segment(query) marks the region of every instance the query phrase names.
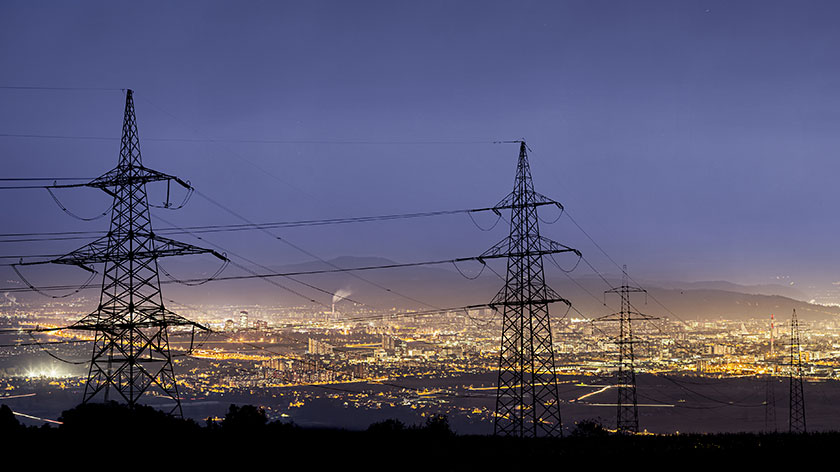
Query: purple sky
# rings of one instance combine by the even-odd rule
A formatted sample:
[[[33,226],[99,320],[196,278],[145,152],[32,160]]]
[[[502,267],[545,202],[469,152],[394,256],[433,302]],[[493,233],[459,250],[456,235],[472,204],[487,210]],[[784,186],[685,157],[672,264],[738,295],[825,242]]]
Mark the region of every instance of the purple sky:
[[[0,86],[134,88],[144,164],[189,179],[198,189],[257,222],[490,206],[512,189],[517,146],[480,143],[525,137],[533,150],[531,161],[537,191],[563,202],[573,216],[611,255],[641,278],[691,280],[723,279],[743,283],[793,282],[812,295],[824,294],[840,276],[840,254],[836,250],[840,123],[839,6],[834,2],[711,1],[439,2],[157,2],[4,2],[0,6]],[[502,225],[485,234],[461,216],[403,222],[287,230],[280,233],[323,257],[376,255],[402,261],[476,255],[506,235]],[[119,137],[124,99],[120,91],[28,91],[0,89],[0,134]],[[114,167],[118,156],[118,141],[0,138],[4,177],[94,177]],[[83,230],[105,230],[107,221],[80,223],[61,213],[45,191],[2,191],[4,232]],[[308,258],[258,232],[215,236],[213,242],[271,265],[298,262]],[[241,222],[197,197],[184,210],[159,214],[181,225]],[[542,230],[556,240],[582,249],[604,272],[616,271],[567,219]],[[105,195],[89,189],[59,193],[76,212],[90,216],[108,205]],[[377,144],[279,144],[156,141],[152,138],[373,142]],[[0,254],[26,254],[72,250],[83,241],[30,245],[1,245]],[[406,144],[455,140],[456,144]]]

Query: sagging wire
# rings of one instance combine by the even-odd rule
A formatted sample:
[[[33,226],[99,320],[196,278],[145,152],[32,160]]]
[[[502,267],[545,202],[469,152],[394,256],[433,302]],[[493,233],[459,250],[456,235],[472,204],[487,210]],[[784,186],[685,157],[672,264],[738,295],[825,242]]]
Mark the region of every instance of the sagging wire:
[[[213,275],[206,279],[195,282],[188,282],[177,278],[172,275],[158,262],[158,267],[162,273],[163,272],[165,276],[174,282],[187,286],[198,286],[203,285],[209,282],[214,280],[227,268],[231,261],[226,257],[226,253],[222,255],[226,258],[221,265],[216,271]]]
[[[173,206],[169,201],[169,183],[167,180],[167,197],[166,202],[162,205],[158,205],[150,203],[149,206],[160,209],[174,210],[178,210],[186,206],[192,197],[195,191],[192,186],[189,187],[185,196],[182,202],[178,206]]]
[[[162,217],[157,218],[173,227],[181,230],[203,242],[211,245],[222,251],[227,259],[227,262],[253,275],[258,275],[256,272],[241,264],[235,262],[226,257],[228,253],[260,267],[266,270],[270,270],[264,266],[224,248],[223,247],[208,240],[201,236],[199,236],[193,232],[173,224]],[[303,294],[276,281],[269,279],[262,279],[267,282],[315,304],[329,308],[326,304],[319,302],[313,298]],[[287,277],[291,280],[303,285],[308,286],[324,293],[329,293],[332,297],[332,292],[321,289],[292,277]],[[356,303],[354,300],[350,300]]]
[[[698,392],[687,387],[677,380],[670,378],[664,374],[659,375],[655,374],[657,377],[668,381],[688,392],[712,402],[727,406],[732,406],[744,408],[752,408],[763,407],[764,403],[750,404],[738,404],[744,399],[748,397],[743,398],[737,402],[720,400]]]
[[[475,219],[472,214],[474,212],[467,212],[467,214],[474,225],[481,231],[487,232],[493,230],[498,224],[502,220],[502,215],[499,211],[494,209],[493,211],[497,216],[495,221],[490,227],[486,228],[479,225]]]
[[[486,262],[481,259],[477,259],[482,265],[481,269],[478,274],[473,277],[467,275],[458,267],[457,262],[453,260],[452,264],[456,269],[461,276],[469,280],[474,280],[481,276],[487,266]]]
[[[61,362],[73,365],[83,365],[88,363],[88,361],[71,361],[64,359],[53,353],[48,350],[42,343],[37,340],[31,331],[27,333],[33,341],[40,349],[51,357]],[[81,342],[87,342],[86,340]]]
[[[12,344],[4,344],[0,345],[0,348],[12,348],[32,346],[36,346],[41,344],[45,345],[68,344],[76,344],[90,342],[87,340],[67,340],[63,341],[51,341],[39,343],[33,342],[20,342]]]
[[[566,273],[570,273],[576,270],[580,263],[583,258],[582,253],[576,252],[579,257],[578,259],[572,268],[567,270],[560,266],[556,260],[553,253],[548,254],[550,259],[555,266],[562,271]]]
[[[70,216],[74,218],[78,219],[82,221],[93,221],[101,218],[108,215],[112,211],[114,204],[112,203],[106,210],[95,216],[91,217],[82,217],[76,214],[71,211],[64,205],[61,202],[49,187],[44,187],[58,206],[63,211]]]
[[[481,328],[485,327],[495,322],[500,312],[496,307],[491,307],[492,311],[493,311],[493,315],[490,319],[485,322],[480,322],[474,317],[469,314],[469,310],[467,308],[463,308],[463,310],[468,319],[472,322],[474,326]]]
[[[86,281],[80,286],[71,292],[61,295],[51,295],[39,289],[29,282],[18,269],[16,264],[11,264],[10,266],[20,279],[25,284],[32,290],[46,297],[54,299],[60,299],[69,297],[79,292],[88,288],[98,272],[92,269],[86,267],[82,267],[90,272],[90,275]]]
[[[556,321],[560,321],[565,320],[568,316],[572,308],[572,306],[573,305],[569,304],[567,305],[567,309],[564,315],[558,320]],[[576,312],[579,312],[577,311],[579,310],[575,309]]]
[[[214,205],[249,224],[258,228],[266,234],[275,239],[293,248],[298,251],[331,267],[338,270],[343,270],[341,267],[293,243],[289,240],[274,233],[263,227],[256,225],[250,220],[199,191],[195,191],[198,195]],[[350,270],[349,275],[366,283],[382,290],[400,297],[432,308],[439,309],[439,307],[422,301],[391,289],[355,273]]]
[[[539,213],[535,211],[536,214],[538,219],[545,224],[551,225],[557,222],[563,215],[565,211],[565,208],[561,205],[556,205],[559,207],[560,211],[558,215],[554,220],[550,221],[546,220],[539,216]]]

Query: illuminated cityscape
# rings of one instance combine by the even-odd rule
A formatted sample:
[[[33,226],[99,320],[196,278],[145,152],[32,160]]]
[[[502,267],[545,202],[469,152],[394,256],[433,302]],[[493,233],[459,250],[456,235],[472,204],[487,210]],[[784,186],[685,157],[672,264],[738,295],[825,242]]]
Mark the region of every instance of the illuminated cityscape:
[[[672,450],[703,449],[703,438],[738,433],[764,448],[840,430],[840,282],[835,211],[840,64],[835,60],[840,6],[829,3],[691,1],[495,2],[283,2],[264,4],[216,0],[156,5],[4,2],[0,7],[0,192],[3,227],[0,237],[0,429],[101,437],[100,422],[143,417],[149,429],[183,427],[209,435],[271,430],[282,434],[426,434],[425,438],[542,439],[567,442],[604,437],[629,450],[649,437],[678,441],[684,435],[701,438]]]
[[[192,318],[215,332],[196,335],[190,352],[190,332],[171,332],[171,341],[186,411],[209,412],[213,410],[189,406],[206,400],[245,399],[264,407],[272,418],[293,420],[305,405],[329,400],[332,408],[352,408],[373,415],[412,417],[405,410],[421,416],[443,413],[466,431],[486,434],[492,423],[501,321],[490,309],[410,316],[412,312],[374,313],[364,309],[347,310],[337,315],[330,311],[306,313],[302,306],[290,309],[250,306],[247,328],[239,322],[240,310],[193,306]],[[710,392],[683,392],[677,384],[663,386],[673,391],[646,389],[644,379],[639,389],[642,410],[706,405],[732,398],[719,392],[728,381],[751,379],[752,394],[738,400],[752,405],[753,414],[763,417],[763,380],[767,375],[777,379],[781,393],[789,375],[788,328],[780,315],[772,332],[775,349],[771,352],[770,317],[765,319],[685,321],[664,318],[637,327],[636,370],[642,379],[667,377],[696,389],[697,378],[718,386]],[[570,315],[554,322],[554,346],[566,407],[585,408],[584,413],[609,418],[614,402],[611,379],[616,369],[615,327]],[[42,342],[35,346],[28,335],[5,335],[6,343],[31,341],[24,347],[4,348],[3,389],[9,395],[26,395],[46,389],[73,392],[73,400],[83,386],[86,372],[77,366],[64,364],[43,354],[44,347],[59,358],[77,360],[86,357],[86,344],[50,346],[51,341],[84,340],[73,333],[59,331],[37,336]],[[805,322],[802,339],[806,386],[837,381],[840,373],[836,359],[840,354],[840,322],[833,320]],[[72,304],[56,304],[40,313],[20,312],[4,316],[4,327],[30,327],[35,319],[43,326],[68,324],[74,314]],[[654,419],[654,432],[672,432],[687,428]],[[722,413],[714,427],[726,429],[727,416]],[[757,421],[746,427],[762,431],[765,425]],[[348,419],[346,424],[359,426],[358,419]],[[18,359],[32,359],[30,365]],[[643,413],[643,420],[655,413]]]

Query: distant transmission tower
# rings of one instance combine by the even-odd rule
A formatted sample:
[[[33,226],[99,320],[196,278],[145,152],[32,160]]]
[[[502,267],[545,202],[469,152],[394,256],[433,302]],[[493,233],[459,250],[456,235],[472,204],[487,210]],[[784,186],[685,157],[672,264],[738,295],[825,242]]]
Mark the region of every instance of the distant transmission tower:
[[[95,311],[72,325],[71,329],[95,332],[92,357],[82,403],[92,402],[101,396],[106,401],[110,400],[112,388],[121,400],[133,407],[138,404],[143,394],[152,393],[175,401],[169,414],[183,415],[169,346],[168,329],[175,326],[203,327],[165,309],[161,293],[157,259],[161,257],[210,253],[225,261],[224,256],[212,251],[158,236],[153,232],[145,184],[165,180],[168,192],[171,180],[191,191],[189,184],[176,177],[143,167],[140,153],[132,90],[127,90],[119,162],[116,168],[85,184],[54,186],[59,187],[85,187],[99,188],[113,197],[110,229],[106,236],[68,254],[48,262],[73,265],[92,271],[91,264],[104,263],[103,281],[99,305]]]
[[[805,403],[804,396],[800,336],[798,319],[794,308],[791,321],[790,346],[790,415],[789,425],[791,433],[806,433]]]
[[[634,311],[630,299],[630,293],[646,293],[646,290],[628,285],[627,265],[622,268],[623,274],[622,285],[604,292],[606,293],[619,294],[621,301],[620,312],[599,318],[598,321],[619,321],[619,336],[616,342],[618,346],[618,368],[616,382],[618,393],[616,428],[619,433],[635,433],[639,432],[634,358],[632,320],[653,320],[653,317]]]
[[[482,256],[507,257],[506,284],[493,299],[491,306],[501,306],[503,314],[494,432],[498,435],[519,437],[562,436],[562,429],[548,305],[555,302],[571,303],[546,286],[542,256],[563,252],[573,252],[580,255],[578,251],[539,235],[537,207],[541,205],[561,205],[534,191],[533,184],[524,141],[517,141],[520,147],[514,190],[494,207],[495,211],[511,208],[510,235],[487,251]]]

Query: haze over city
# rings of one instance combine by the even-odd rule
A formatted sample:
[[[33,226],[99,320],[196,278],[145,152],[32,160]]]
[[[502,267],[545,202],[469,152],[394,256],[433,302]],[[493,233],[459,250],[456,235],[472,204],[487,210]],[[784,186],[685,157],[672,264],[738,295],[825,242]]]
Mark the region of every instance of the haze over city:
[[[89,343],[121,323],[104,324],[103,307],[151,289],[159,304],[181,317],[141,326],[172,335],[157,352],[175,372],[161,395],[140,402],[192,419],[223,418],[229,403],[257,405],[271,421],[357,430],[392,417],[411,424],[444,414],[457,434],[500,435],[504,386],[509,306],[533,306],[534,333],[509,341],[519,349],[530,339],[547,339],[530,385],[554,384],[555,394],[538,423],[557,425],[548,436],[573,433],[576,422],[595,418],[610,431],[639,433],[788,431],[789,383],[804,382],[810,431],[838,430],[840,415],[829,400],[840,385],[840,258],[835,247],[840,110],[840,65],[835,61],[840,7],[831,2],[743,1],[395,2],[47,2],[6,2],[0,8],[0,152],[2,163],[3,230],[0,239],[0,386],[12,397],[6,402],[25,425],[59,421],[61,413],[88,398],[97,364]],[[154,263],[121,293],[108,287],[109,269],[140,256],[120,254],[114,241],[133,241],[139,230],[162,246],[141,255]],[[639,406],[635,429],[613,418],[628,367]],[[493,246],[536,230],[546,239]],[[618,311],[633,328],[631,336],[608,316]],[[139,211],[141,222],[121,220],[124,207]],[[111,244],[73,253],[99,237]],[[638,290],[622,305],[620,285]],[[62,329],[89,318],[84,332]],[[635,353],[617,355],[635,337]],[[155,236],[181,241],[185,246],[167,245]],[[125,197],[142,188],[149,198]]]

